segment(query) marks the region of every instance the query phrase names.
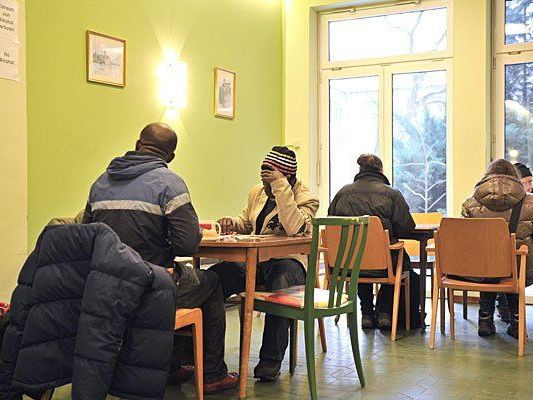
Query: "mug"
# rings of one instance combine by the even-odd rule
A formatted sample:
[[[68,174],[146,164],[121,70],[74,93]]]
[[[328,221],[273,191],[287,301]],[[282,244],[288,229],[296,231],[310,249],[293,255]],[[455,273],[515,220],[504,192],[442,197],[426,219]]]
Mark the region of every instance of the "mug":
[[[207,220],[201,220],[203,221],[199,221],[200,227],[202,228],[204,237],[215,237],[221,234],[221,227],[219,223],[215,221]]]

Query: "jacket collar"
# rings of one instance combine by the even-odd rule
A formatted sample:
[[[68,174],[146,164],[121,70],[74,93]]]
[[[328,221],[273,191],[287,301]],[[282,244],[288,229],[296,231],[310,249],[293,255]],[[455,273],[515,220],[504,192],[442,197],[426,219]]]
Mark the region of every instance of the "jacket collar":
[[[359,172],[354,178],[354,182],[355,182],[359,180],[367,180],[380,181],[384,183],[385,184],[390,186],[390,183],[387,177],[383,174],[379,172]]]

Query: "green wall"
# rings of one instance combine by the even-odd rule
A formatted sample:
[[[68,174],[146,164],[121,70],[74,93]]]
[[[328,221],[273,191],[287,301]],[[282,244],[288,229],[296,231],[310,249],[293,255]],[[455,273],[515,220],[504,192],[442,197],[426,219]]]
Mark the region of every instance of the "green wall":
[[[28,152],[28,190],[29,246],[33,245],[41,229],[51,217],[73,215],[84,207],[90,185],[103,172],[110,160],[132,148],[141,128],[148,122],[163,120],[178,129],[179,141],[176,160],[171,163],[171,168],[181,175],[189,185],[194,204],[201,218],[209,219],[239,212],[252,185],[258,182],[259,164],[268,148],[282,141],[281,112],[281,0],[27,0]],[[127,39],[127,87],[123,89],[85,82],[85,33],[88,29]],[[167,50],[174,50],[188,66],[188,105],[177,118],[170,117],[158,100],[159,84],[157,70]],[[236,119],[232,121],[215,118],[213,114],[213,70],[215,65],[237,71]]]

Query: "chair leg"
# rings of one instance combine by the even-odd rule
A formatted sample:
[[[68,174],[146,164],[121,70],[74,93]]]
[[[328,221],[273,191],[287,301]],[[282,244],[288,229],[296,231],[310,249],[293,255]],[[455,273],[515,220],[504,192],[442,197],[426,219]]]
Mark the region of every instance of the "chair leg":
[[[319,333],[321,342],[322,352],[326,353],[327,351],[327,345],[326,334],[325,330],[324,319],[322,318],[321,317],[318,321]]]
[[[446,300],[446,290],[442,289],[440,292],[440,328],[441,334],[445,334],[445,320]]]
[[[349,329],[353,356],[356,367],[357,374],[362,388],[366,385],[360,352],[358,337],[357,312],[355,305],[353,313],[347,314],[347,317]]]
[[[399,302],[401,286],[401,281],[399,284],[395,284],[394,291],[393,304],[392,325],[391,336],[391,340],[394,341],[396,340],[397,328],[398,316],[399,306]]]
[[[305,348],[306,352],[307,372],[311,399],[315,400],[318,399],[317,393],[316,382],[315,359],[315,353],[314,348],[315,344],[314,327],[314,319],[305,319],[304,324]]]
[[[526,311],[525,304],[525,291],[522,287],[519,293],[519,335],[518,342],[519,347],[518,350],[518,354],[521,358],[524,354],[526,339],[526,324],[525,315]],[[513,318],[513,316],[510,317]],[[523,273],[525,272],[520,272]]]
[[[463,319],[468,319],[468,291],[463,291]]]
[[[289,365],[289,370],[291,375],[294,374],[297,362],[298,342],[298,332],[297,334],[298,326],[298,320],[290,320],[290,342]]]
[[[405,303],[405,326],[406,332],[410,330],[410,278],[408,275],[405,281],[404,291]]]
[[[195,380],[197,395],[198,400],[203,400],[203,376],[204,372],[203,363],[203,326],[201,318],[200,320],[195,322],[192,329],[194,341],[194,350],[195,372]]]
[[[54,391],[53,387],[52,389],[47,389],[49,390],[45,391],[41,397],[41,400],[51,400],[54,392]]]
[[[438,305],[439,301],[439,287],[435,284],[434,287],[432,302],[432,312],[430,334],[430,341],[429,348],[434,350],[437,318]]]
[[[450,318],[450,335],[452,339],[455,339],[455,328],[454,297],[454,293],[453,289],[447,289],[448,293],[448,299]]]

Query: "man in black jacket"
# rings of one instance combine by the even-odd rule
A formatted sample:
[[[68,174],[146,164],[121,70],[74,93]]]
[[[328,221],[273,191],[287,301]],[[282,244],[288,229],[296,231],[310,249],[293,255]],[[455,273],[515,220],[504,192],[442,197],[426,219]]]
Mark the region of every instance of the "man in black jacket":
[[[91,188],[83,219],[84,223],[103,222],[112,228],[124,243],[136,250],[145,260],[163,267],[173,267],[175,256],[189,256],[195,253],[202,237],[201,229],[185,182],[166,165],[174,159],[178,135],[168,126],[161,123],[151,123],[143,129],[136,144],[136,150],[112,160],[105,173],[98,178]],[[204,392],[213,393],[238,385],[238,374],[228,372],[224,360],[225,314],[224,299],[218,277],[214,272],[194,270],[180,266],[174,269],[178,286],[178,307],[187,308],[201,307],[203,314],[204,338]],[[192,375],[192,368],[181,368],[175,375]]]
[[[398,242],[397,237],[403,233],[412,231],[415,227],[415,223],[410,213],[409,208],[401,192],[392,188],[387,178],[383,173],[383,163],[377,156],[370,154],[362,154],[357,161],[361,171],[355,176],[353,183],[342,188],[335,196],[328,210],[328,215],[339,216],[354,216],[367,215],[379,217],[385,229],[389,231],[391,243]],[[389,285],[382,285],[378,297],[376,305],[377,317],[377,324],[380,329],[388,330],[391,326],[391,316],[393,293],[393,287]],[[373,301],[372,284],[359,284],[358,293],[361,305],[362,319],[362,329],[373,329],[376,325],[376,319]],[[410,261],[408,255],[404,253],[403,262],[404,271],[410,269]],[[392,253],[393,266],[397,259],[397,254]],[[386,270],[378,272],[379,276],[385,276]],[[360,276],[372,273],[366,272]],[[365,276],[378,276],[373,274]]]

